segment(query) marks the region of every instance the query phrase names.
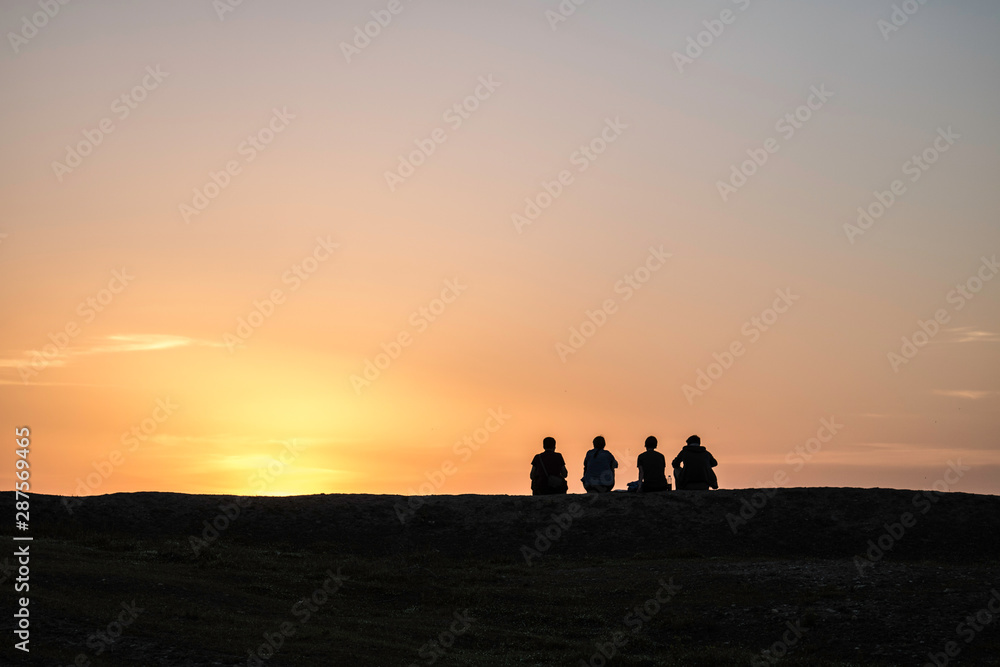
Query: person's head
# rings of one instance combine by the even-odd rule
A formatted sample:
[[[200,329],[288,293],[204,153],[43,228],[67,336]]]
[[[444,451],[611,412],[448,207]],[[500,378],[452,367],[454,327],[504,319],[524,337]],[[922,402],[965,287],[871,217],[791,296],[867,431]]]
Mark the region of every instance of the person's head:
[[[556,446],[556,440],[552,437],[545,437],[543,440],[543,449],[547,451],[554,451]]]
[[[686,441],[687,445],[692,446],[699,446],[701,443],[699,435],[692,435]]]
[[[593,445],[595,449],[602,450],[604,449],[606,445],[605,438],[602,436],[598,436],[593,439]]]
[[[647,450],[654,450],[657,446],[658,442],[655,436],[648,436],[645,441],[645,446]]]

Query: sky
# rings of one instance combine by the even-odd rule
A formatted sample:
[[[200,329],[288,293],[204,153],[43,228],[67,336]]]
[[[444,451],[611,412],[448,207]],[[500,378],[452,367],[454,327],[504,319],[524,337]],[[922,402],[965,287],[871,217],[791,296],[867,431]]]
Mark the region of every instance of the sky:
[[[669,459],[695,433],[716,457],[721,487],[848,486],[1000,493],[1000,192],[995,181],[1000,169],[1000,5],[990,0],[943,3],[802,0],[447,2],[434,0],[89,2],[6,1],[0,7],[0,82],[0,401],[7,438],[0,488],[15,485],[14,429],[30,428],[30,489],[38,493],[86,495],[133,491],[233,494],[381,493],[529,493],[529,463],[545,436],[555,436],[577,493],[584,454],[599,433],[619,461],[618,488],[637,477],[635,459],[651,434]]]

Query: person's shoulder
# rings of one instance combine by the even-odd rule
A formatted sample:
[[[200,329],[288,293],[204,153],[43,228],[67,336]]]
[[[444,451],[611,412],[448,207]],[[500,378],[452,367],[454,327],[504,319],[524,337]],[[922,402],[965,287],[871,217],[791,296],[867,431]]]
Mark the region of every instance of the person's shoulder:
[[[532,459],[531,463],[534,465],[535,464],[539,461],[542,455],[540,454],[536,454]]]
[[[553,452],[553,457],[561,462],[565,461],[564,460],[564,458],[561,452]]]

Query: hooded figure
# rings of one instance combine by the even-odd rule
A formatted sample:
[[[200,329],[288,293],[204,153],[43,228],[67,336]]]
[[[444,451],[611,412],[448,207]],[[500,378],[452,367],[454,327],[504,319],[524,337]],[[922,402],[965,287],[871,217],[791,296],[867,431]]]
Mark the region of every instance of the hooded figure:
[[[699,436],[693,435],[687,439],[686,445],[672,462],[672,466],[675,470],[677,489],[684,490],[697,490],[718,489],[717,476],[713,469],[718,463],[711,453],[701,445]]]

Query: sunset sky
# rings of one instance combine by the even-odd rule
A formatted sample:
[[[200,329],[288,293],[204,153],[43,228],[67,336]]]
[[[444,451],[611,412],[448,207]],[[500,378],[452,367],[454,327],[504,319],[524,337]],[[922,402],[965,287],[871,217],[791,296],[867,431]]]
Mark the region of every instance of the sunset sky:
[[[179,0],[167,3],[10,1],[3,3],[0,126],[0,401],[12,453],[15,427],[31,427],[32,492],[86,495],[132,490],[207,493],[529,493],[529,462],[549,434],[570,464],[570,492],[579,492],[583,454],[600,433],[619,461],[618,488],[636,478],[635,459],[652,433],[669,459],[694,432],[716,457],[722,487],[764,486],[784,470],[786,486],[933,487],[954,464],[964,471],[950,491],[1000,493],[1000,122],[1000,6],[994,0],[936,3],[865,1],[529,2]],[[13,488],[13,455],[6,455],[0,487]]]

